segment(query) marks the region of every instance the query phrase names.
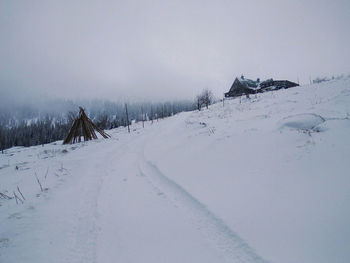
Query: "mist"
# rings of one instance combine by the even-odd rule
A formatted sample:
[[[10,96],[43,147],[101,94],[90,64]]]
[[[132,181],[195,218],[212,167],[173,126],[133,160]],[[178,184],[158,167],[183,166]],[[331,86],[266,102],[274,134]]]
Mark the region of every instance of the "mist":
[[[49,0],[27,1],[4,1],[0,2],[0,86],[1,92],[0,103],[4,106],[13,106],[56,98],[67,99],[105,99],[123,101],[154,101],[184,99],[191,99],[204,88],[211,89],[218,98],[228,89],[235,77],[242,74],[251,79],[277,78],[308,84],[310,78],[333,74],[350,73],[350,2],[346,0],[300,1],[200,1],[196,0],[182,1],[53,1]]]

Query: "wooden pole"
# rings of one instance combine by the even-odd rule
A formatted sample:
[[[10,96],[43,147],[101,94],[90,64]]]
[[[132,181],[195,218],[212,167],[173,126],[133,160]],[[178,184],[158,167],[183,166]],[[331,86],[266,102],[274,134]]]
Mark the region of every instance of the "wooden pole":
[[[153,111],[153,107],[151,105],[151,123],[153,124],[154,115],[153,117],[154,114]]]
[[[129,134],[130,133],[129,120],[128,114],[127,103],[125,103],[126,117],[128,129]]]

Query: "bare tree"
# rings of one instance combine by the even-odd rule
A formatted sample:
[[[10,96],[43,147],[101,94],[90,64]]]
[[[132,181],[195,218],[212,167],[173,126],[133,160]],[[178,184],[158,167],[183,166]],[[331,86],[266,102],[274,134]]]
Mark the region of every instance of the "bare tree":
[[[210,106],[213,102],[213,92],[208,89],[206,89],[202,91],[201,94],[197,95],[196,97],[196,101],[197,109],[200,110],[201,110],[202,105],[205,105],[208,110],[209,104]]]
[[[202,100],[201,95],[197,95],[196,98],[196,102],[197,108],[200,112],[203,103]]]
[[[206,89],[202,92],[204,101],[202,102],[205,104],[207,109],[208,109],[208,106],[212,104],[213,100],[213,94],[210,90]]]

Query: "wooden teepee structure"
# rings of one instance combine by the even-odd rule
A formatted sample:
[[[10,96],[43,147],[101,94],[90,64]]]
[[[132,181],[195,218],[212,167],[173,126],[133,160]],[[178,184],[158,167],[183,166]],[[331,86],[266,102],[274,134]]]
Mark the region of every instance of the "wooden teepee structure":
[[[81,136],[85,137],[84,138],[84,141],[95,139],[97,139],[97,137],[95,131],[96,131],[101,134],[103,138],[110,138],[110,135],[109,135],[102,130],[97,127],[87,116],[84,111],[82,107],[79,107],[80,110],[79,115],[75,120],[70,130],[63,143],[64,144],[70,144],[78,142],[81,142]]]

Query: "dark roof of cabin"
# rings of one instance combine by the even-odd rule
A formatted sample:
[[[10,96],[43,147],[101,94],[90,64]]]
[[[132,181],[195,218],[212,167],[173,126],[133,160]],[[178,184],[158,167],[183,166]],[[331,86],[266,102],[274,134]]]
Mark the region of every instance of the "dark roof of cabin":
[[[258,85],[256,81],[240,77],[241,78],[236,78],[238,81],[249,88],[256,88]]]

